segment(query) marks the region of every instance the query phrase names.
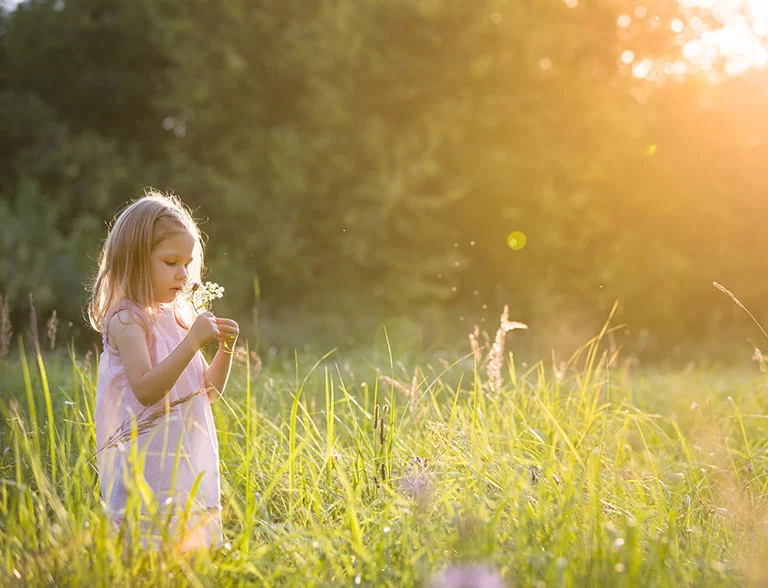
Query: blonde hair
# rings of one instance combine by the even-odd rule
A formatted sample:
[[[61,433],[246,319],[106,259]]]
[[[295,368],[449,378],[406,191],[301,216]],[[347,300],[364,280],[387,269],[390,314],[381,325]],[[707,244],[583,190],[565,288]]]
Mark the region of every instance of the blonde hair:
[[[195,240],[189,274],[189,281],[200,281],[204,268],[204,245],[200,231],[190,209],[174,194],[164,194],[153,189],[147,189],[143,197],[130,203],[126,208],[117,214],[98,257],[98,271],[92,286],[88,306],[88,316],[91,327],[101,332],[111,311],[124,300],[129,300],[143,309],[149,323],[154,323],[159,307],[154,301],[150,271],[150,255],[164,240],[179,231],[187,231]],[[181,326],[188,328],[192,318],[191,309],[177,300],[173,304],[174,315]],[[149,327],[145,319],[143,327]]]

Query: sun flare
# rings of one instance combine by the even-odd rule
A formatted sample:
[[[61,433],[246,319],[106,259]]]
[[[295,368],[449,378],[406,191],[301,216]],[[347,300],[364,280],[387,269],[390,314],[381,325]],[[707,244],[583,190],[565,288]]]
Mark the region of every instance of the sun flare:
[[[761,69],[768,65],[768,0],[678,0],[680,6],[687,19],[687,23],[672,21],[672,30],[680,34],[678,42],[682,45],[682,54],[687,61],[705,72],[720,69],[730,75],[738,75],[753,69]],[[719,24],[714,27],[705,23],[711,15]]]
[[[701,74],[714,81],[766,68],[768,64],[768,0],[677,0],[677,16],[663,18],[654,10],[654,6],[644,6],[639,0],[634,9],[619,15],[617,22],[620,39],[627,41],[619,54],[618,64],[622,71],[640,79],[660,83],[669,78],[682,80],[691,75]],[[652,56],[639,51],[632,41],[638,33],[640,37],[664,27],[672,33],[677,50],[662,56]]]

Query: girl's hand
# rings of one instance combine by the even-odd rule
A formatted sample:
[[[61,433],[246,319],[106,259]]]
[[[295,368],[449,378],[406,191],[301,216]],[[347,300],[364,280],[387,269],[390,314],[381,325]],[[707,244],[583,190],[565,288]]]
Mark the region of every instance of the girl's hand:
[[[196,320],[190,329],[187,336],[191,338],[197,348],[200,349],[221,335],[219,328],[217,324],[217,320],[211,312],[204,312],[198,316]]]
[[[233,320],[218,317],[214,319],[220,333],[219,338],[221,346],[230,351],[234,350],[234,347],[239,335],[239,324]]]

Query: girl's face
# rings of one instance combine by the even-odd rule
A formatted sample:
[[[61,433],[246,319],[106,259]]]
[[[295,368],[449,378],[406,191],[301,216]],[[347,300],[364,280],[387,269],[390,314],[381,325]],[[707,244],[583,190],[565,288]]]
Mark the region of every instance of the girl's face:
[[[189,275],[189,267],[192,261],[195,244],[195,238],[186,231],[179,231],[168,236],[153,250],[150,256],[150,266],[151,280],[154,298],[156,303],[171,303],[180,292],[186,283]]]

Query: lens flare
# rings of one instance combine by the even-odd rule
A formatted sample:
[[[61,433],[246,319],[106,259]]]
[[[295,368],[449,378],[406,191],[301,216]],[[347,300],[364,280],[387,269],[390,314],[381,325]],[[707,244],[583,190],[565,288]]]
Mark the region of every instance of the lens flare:
[[[509,234],[507,238],[507,243],[510,248],[514,250],[520,250],[524,248],[526,244],[527,239],[524,233],[519,231],[514,231]]]

